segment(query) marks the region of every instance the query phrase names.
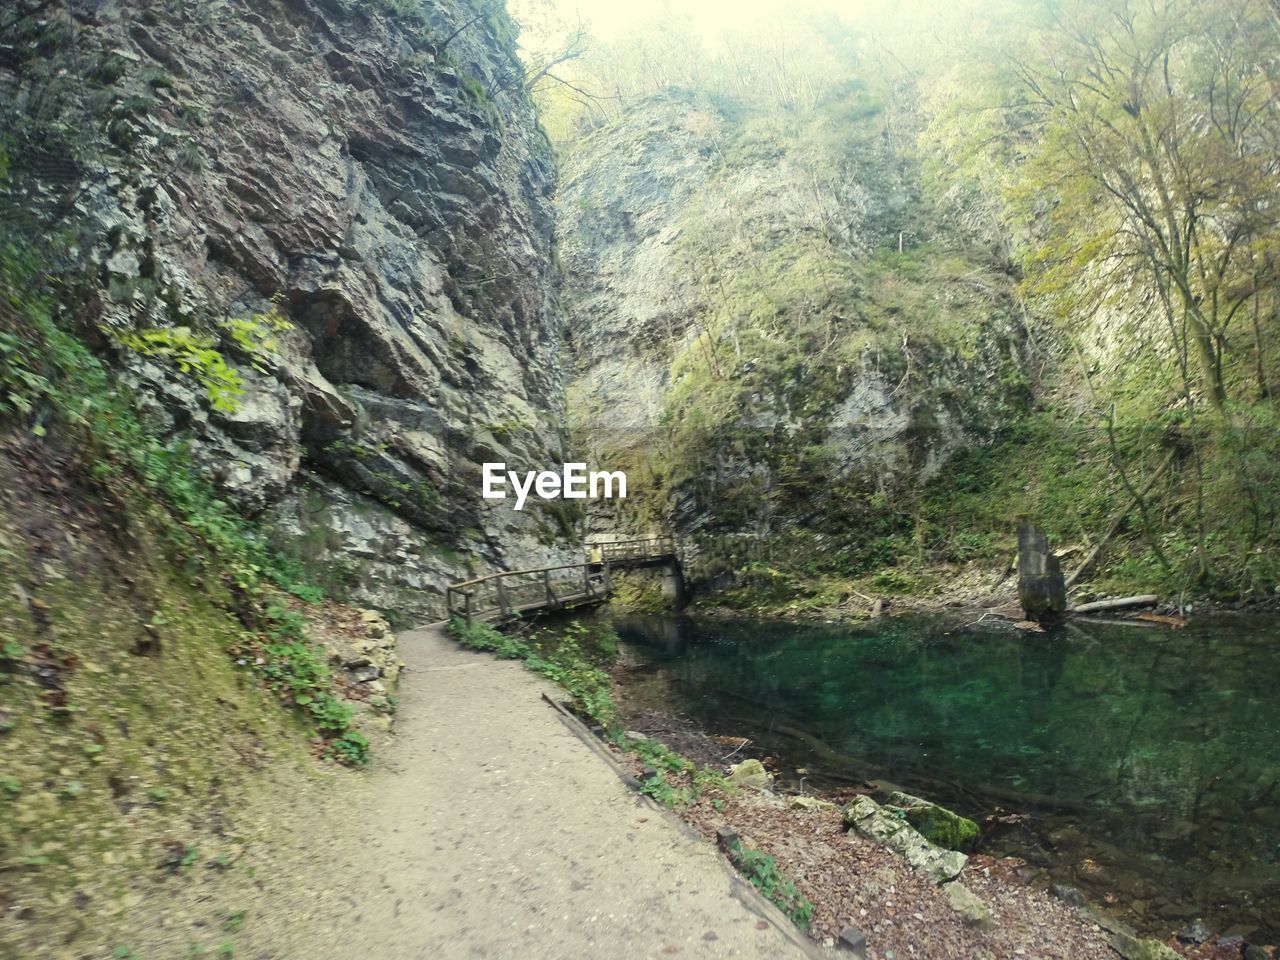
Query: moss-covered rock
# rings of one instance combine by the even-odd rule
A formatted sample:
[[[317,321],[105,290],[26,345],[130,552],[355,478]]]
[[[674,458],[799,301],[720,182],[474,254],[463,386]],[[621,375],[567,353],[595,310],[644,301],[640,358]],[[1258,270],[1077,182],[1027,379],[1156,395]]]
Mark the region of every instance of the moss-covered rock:
[[[888,798],[889,805],[901,809],[907,821],[930,842],[949,849],[963,851],[971,850],[979,834],[979,828],[975,822],[927,800],[901,792],[895,792]]]
[[[1124,960],[1173,960],[1180,955],[1161,941],[1153,939],[1142,939],[1123,932],[1118,932],[1112,937],[1111,946]]]
[[[937,883],[943,883],[953,880],[960,874],[967,862],[967,855],[945,849],[929,841],[890,808],[881,806],[868,796],[859,796],[844,809],[843,818],[846,825],[860,834],[886,846],[904,858],[909,865]]]

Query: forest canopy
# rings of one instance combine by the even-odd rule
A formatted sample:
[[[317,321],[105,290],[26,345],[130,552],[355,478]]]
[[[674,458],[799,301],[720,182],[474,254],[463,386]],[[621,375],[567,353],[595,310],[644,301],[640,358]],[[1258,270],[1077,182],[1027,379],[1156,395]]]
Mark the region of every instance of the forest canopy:
[[[745,352],[777,355],[775,393],[799,369],[813,413],[826,376],[872,354],[918,398],[946,391],[927,371],[930,343],[969,361],[1013,321],[1031,343],[1029,408],[1000,416],[1049,425],[1077,462],[1098,467],[1091,477],[1037,478],[1034,465],[1016,464],[1017,504],[1035,511],[1077,501],[1051,521],[1059,536],[1087,542],[1100,534],[1116,504],[1133,503],[1134,570],[1180,587],[1220,579],[1225,593],[1266,589],[1261,546],[1275,538],[1280,470],[1274,448],[1280,286],[1280,2],[1266,0],[988,0],[957,3],[750,5],[740,12],[632,5],[624,16],[583,5],[518,5],[534,97],[572,178],[575,157],[652,103],[676,98],[684,105],[682,127],[716,168],[683,229],[687,269],[706,294],[688,312],[696,339],[674,354],[665,399],[672,482],[697,475],[724,452],[728,426],[762,393],[760,365],[748,375],[734,365]],[[895,531],[942,545],[974,517],[928,514],[926,493],[914,488],[888,496],[902,514]],[[820,431],[789,455],[820,474]],[[751,178],[773,178],[767,189],[751,190]],[[1139,487],[1171,470],[1146,494]]]

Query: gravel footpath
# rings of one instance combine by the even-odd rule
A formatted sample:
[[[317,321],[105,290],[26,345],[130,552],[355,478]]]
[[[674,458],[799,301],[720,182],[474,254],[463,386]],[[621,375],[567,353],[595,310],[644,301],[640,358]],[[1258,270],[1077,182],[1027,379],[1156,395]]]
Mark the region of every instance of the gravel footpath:
[[[174,881],[140,913],[136,956],[146,960],[216,954],[218,944],[226,939],[236,960],[443,960],[472,957],[625,960],[629,958],[799,958],[811,955],[809,945],[786,923],[777,926],[711,845],[628,789],[607,763],[566,726],[540,695],[551,688],[517,664],[461,649],[435,627],[399,634],[399,654],[405,662],[395,736],[377,747],[367,775],[344,774],[317,789],[285,772],[254,816],[259,836],[231,871],[199,871],[190,882]]]

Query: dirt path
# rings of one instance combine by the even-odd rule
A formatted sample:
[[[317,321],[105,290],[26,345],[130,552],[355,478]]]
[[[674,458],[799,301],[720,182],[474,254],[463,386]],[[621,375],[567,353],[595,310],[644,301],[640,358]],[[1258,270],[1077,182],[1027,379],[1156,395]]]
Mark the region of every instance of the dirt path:
[[[806,955],[783,931],[754,912],[739,880],[709,845],[693,838],[677,822],[641,802],[539,697],[545,685],[517,664],[462,650],[433,627],[401,634],[399,648],[408,668],[402,680],[396,738],[381,749],[365,785],[317,818],[300,810],[295,828],[253,871],[260,894],[246,908],[245,928],[236,937],[236,957],[307,960],[439,960],[468,957],[504,958],[799,957]],[[191,928],[186,916],[176,926]]]

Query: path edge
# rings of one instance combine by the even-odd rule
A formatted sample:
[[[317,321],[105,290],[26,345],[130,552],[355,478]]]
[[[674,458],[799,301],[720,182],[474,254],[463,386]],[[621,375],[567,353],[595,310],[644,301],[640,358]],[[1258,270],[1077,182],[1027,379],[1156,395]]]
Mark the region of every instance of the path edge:
[[[715,852],[716,859],[729,880],[731,895],[758,916],[772,925],[789,941],[815,960],[835,956],[835,951],[826,951],[806,935],[771,901],[741,875],[720,852]],[[543,691],[542,698],[556,713],[564,725],[598,757],[604,761],[627,787],[634,792],[640,802],[672,823],[690,840],[702,846],[709,842],[684,820],[639,791],[641,787],[640,781],[627,771],[581,720]]]

